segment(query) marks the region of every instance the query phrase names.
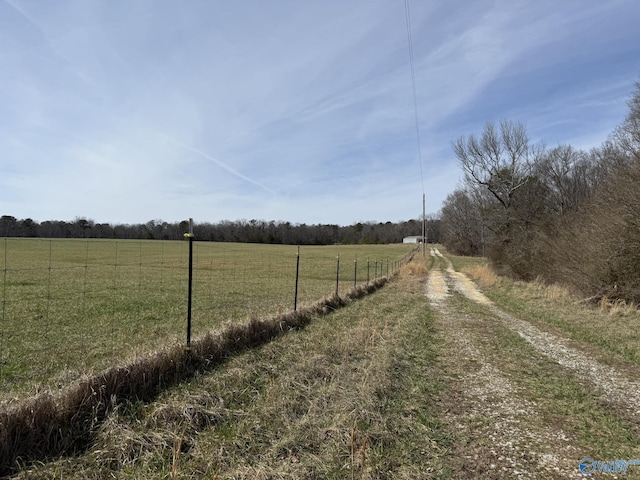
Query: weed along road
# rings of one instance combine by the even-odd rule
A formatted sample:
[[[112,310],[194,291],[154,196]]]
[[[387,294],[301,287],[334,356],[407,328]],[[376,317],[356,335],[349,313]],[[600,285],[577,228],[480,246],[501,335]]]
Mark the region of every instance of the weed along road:
[[[506,312],[486,297],[466,275],[454,270],[451,262],[436,249],[431,251],[433,267],[428,274],[426,294],[435,312],[434,324],[441,347],[441,361],[448,378],[446,392],[441,399],[443,422],[456,439],[453,449],[455,478],[583,478],[585,474],[599,473],[613,477],[640,478],[640,466],[633,466],[640,455],[638,436],[640,416],[640,386],[637,366],[603,355],[592,345],[579,343],[570,339],[559,329],[533,323]]]

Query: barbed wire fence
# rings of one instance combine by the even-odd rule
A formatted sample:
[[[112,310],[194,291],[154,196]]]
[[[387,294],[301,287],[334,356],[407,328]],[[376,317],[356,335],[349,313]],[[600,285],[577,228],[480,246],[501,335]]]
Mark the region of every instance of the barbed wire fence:
[[[0,402],[44,388],[60,388],[85,375],[172,344],[185,342],[187,307],[186,297],[189,265],[189,241],[0,238]],[[200,242],[194,240],[192,256],[192,336],[197,337],[230,323],[268,317],[293,310],[333,294],[344,295],[353,287],[394,273],[407,261],[411,252],[403,254],[381,253],[379,257],[359,257],[357,248],[347,252],[329,255],[319,247],[299,247],[287,245],[266,245]]]

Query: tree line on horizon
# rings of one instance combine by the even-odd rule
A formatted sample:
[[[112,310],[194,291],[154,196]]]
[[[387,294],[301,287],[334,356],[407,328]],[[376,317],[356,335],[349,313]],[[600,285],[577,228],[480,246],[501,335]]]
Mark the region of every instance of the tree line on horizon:
[[[442,240],[449,251],[464,255],[486,255],[499,272],[521,280],[540,279],[549,283],[563,284],[597,302],[603,299],[632,301],[640,305],[640,80],[628,102],[629,111],[623,121],[600,147],[585,152],[567,144],[548,149],[544,144],[532,144],[522,123],[506,121],[499,124],[487,123],[481,135],[463,136],[453,143],[453,149],[465,177],[464,184],[447,197],[440,212]]]
[[[422,235],[422,220],[411,220],[394,223],[390,222],[359,222],[349,226],[342,226],[331,224],[317,224],[309,225],[278,221],[250,220],[241,219],[234,221],[225,220],[217,223],[197,223],[194,227],[195,239],[203,241],[303,245],[362,244],[377,244],[402,243],[404,237]],[[0,219],[0,237],[68,238],[129,239],[162,240],[180,240],[189,230],[189,221],[171,222],[156,220],[138,224],[119,224],[97,223],[91,219],[77,218],[72,221],[49,221],[37,222],[31,219],[18,219],[9,215],[2,215]],[[426,222],[429,242],[438,242],[440,238],[439,219],[433,216],[428,216]]]

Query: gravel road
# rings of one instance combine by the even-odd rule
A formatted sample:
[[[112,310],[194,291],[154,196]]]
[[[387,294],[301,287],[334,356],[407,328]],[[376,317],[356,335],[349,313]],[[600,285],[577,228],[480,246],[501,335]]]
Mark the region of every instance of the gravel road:
[[[455,380],[446,416],[448,424],[467,442],[460,450],[469,478],[479,475],[488,478],[584,478],[578,469],[578,463],[583,456],[576,447],[578,442],[558,426],[539,421],[538,405],[524,395],[502,366],[511,359],[487,348],[492,325],[498,323],[517,333],[540,354],[566,369],[568,374],[598,393],[603,401],[626,411],[626,416],[634,420],[640,420],[640,384],[612,366],[601,363],[584,352],[570,346],[570,341],[508,314],[493,304],[467,276],[454,270],[450,261],[434,248],[430,252],[436,261],[427,279],[426,295],[437,313],[437,322],[446,354],[443,360]],[[484,307],[489,315],[474,315],[462,309],[451,300],[455,292]],[[619,478],[614,474],[608,474],[606,478]]]

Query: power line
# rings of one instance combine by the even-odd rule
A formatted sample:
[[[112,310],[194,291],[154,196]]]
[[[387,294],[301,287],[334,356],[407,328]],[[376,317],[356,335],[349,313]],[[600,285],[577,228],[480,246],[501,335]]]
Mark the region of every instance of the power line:
[[[420,177],[423,196],[425,192],[423,171],[421,153],[421,146],[418,111],[417,96],[415,73],[413,48],[411,22],[411,17],[409,5],[409,0],[405,0],[405,14],[407,29],[407,35],[410,65],[412,84],[413,102],[414,106],[415,126],[417,143],[418,159],[420,170]]]
[[[405,0],[405,14],[407,29],[407,35],[411,74],[414,111],[418,156],[418,161],[420,169],[420,174],[422,193],[422,256],[426,257],[426,238],[427,234],[426,230],[425,193],[423,169],[422,164],[420,135],[418,109],[414,60],[412,34],[411,21],[411,17],[409,5],[409,0]]]

